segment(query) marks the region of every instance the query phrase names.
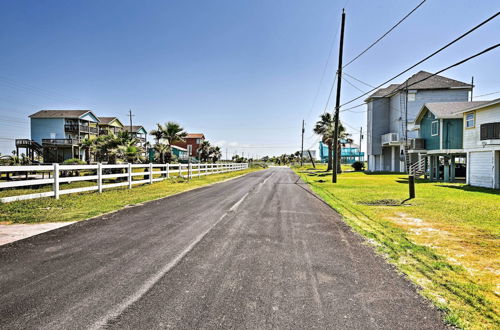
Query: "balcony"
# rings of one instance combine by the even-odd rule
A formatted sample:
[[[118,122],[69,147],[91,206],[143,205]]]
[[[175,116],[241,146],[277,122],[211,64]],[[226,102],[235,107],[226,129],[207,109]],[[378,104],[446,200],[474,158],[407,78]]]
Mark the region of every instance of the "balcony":
[[[65,124],[65,131],[68,132],[72,132],[89,133],[96,134],[99,132],[98,131],[97,127],[91,127],[87,125],[71,124]]]
[[[80,141],[79,139],[65,138],[67,139],[42,139],[42,144],[45,145],[53,145],[60,146],[64,145],[69,146],[78,145]]]
[[[388,133],[381,136],[381,144],[384,145],[397,145],[401,144],[401,141],[398,133]]]

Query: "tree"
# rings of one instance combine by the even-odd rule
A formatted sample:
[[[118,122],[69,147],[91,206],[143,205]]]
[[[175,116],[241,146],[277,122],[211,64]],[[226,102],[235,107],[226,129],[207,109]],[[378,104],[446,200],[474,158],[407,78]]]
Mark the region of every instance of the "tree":
[[[322,136],[322,142],[328,146],[328,164],[327,171],[332,169],[333,151],[333,142],[335,134],[335,117],[329,113],[325,113],[321,115],[320,120],[316,124],[314,128],[314,132]],[[341,122],[339,122],[339,130],[337,150],[335,154],[337,158],[337,173],[341,173],[341,166],[340,162],[341,158],[341,139],[344,139],[348,137],[348,135],[345,131],[345,129]]]
[[[327,171],[332,169],[333,148],[332,146],[334,134],[334,122],[333,118],[331,114],[327,112],[321,115],[319,120],[316,124],[313,130],[314,132],[322,137],[322,142],[328,146],[328,154]]]
[[[158,158],[160,163],[164,164],[168,161],[166,159],[167,157],[170,162],[171,156],[171,149],[169,145],[162,143],[156,143],[154,146],[154,148],[156,152],[159,156]]]
[[[212,158],[212,162],[216,162],[220,159],[222,155],[221,150],[219,146],[214,146],[216,147],[210,147],[210,157]]]
[[[208,140],[204,140],[199,147],[198,150],[199,157],[201,162],[206,162],[209,160],[211,152],[211,146]]]
[[[97,143],[98,141],[96,137],[88,137],[80,141],[79,145],[85,152],[87,164],[90,164],[92,156],[93,153],[94,155],[97,149]]]

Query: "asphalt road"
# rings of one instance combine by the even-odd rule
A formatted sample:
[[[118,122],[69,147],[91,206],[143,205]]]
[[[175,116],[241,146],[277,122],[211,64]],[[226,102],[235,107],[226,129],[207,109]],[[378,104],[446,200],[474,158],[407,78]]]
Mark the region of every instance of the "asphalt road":
[[[141,329],[171,328],[180,329],[309,329],[318,328],[341,329],[445,329],[439,313],[417,294],[415,288],[380,257],[342,222],[338,214],[313,195],[290,169],[277,168],[252,173],[245,176],[75,224],[0,247],[0,329],[79,329],[96,328]]]

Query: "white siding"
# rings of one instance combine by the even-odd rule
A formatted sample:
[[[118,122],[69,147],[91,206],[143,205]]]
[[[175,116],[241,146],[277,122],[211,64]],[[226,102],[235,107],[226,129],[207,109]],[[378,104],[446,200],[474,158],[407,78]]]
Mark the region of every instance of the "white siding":
[[[474,148],[483,147],[480,138],[480,125],[485,123],[500,122],[500,104],[491,106],[476,111],[476,120],[474,128],[465,128],[465,120],[466,112],[464,115],[464,123],[463,148]],[[497,144],[496,148],[497,150],[500,148]],[[486,146],[487,149],[490,146]]]
[[[493,168],[494,170],[494,153],[491,151],[483,151],[479,152],[470,152],[469,157],[469,181],[470,185],[490,188],[494,188],[494,182],[495,184]]]

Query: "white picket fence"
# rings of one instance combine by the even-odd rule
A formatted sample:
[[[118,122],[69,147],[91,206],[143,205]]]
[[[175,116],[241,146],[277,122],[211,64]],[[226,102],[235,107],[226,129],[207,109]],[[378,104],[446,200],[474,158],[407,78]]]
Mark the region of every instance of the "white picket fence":
[[[105,189],[127,186],[130,190],[134,185],[141,184],[149,184],[167,179],[173,176],[179,176],[185,178],[190,178],[213,174],[243,170],[249,167],[247,163],[192,164],[99,164],[92,165],[62,165],[58,164],[34,166],[0,166],[0,173],[29,173],[28,179],[0,182],[0,189],[34,186],[52,185],[51,191],[20,195],[0,198],[0,203],[6,203],[15,201],[40,198],[45,197],[54,197],[58,200],[60,195],[92,191],[97,191],[100,193]],[[79,181],[87,181],[96,182],[96,185],[67,189],[60,189],[60,184],[77,182]],[[92,173],[88,175],[68,176],[62,176],[60,171],[87,171]],[[113,181],[118,178],[127,178],[126,180],[110,183],[104,183],[103,180]],[[149,178],[140,180],[133,180],[134,176],[143,176]],[[120,173],[106,173],[117,169],[121,169]],[[144,169],[143,171],[137,172],[133,172],[133,168]],[[42,176],[42,178],[29,179],[29,176]],[[45,173],[48,173],[49,178],[45,178]],[[40,173],[44,173],[43,177]]]

